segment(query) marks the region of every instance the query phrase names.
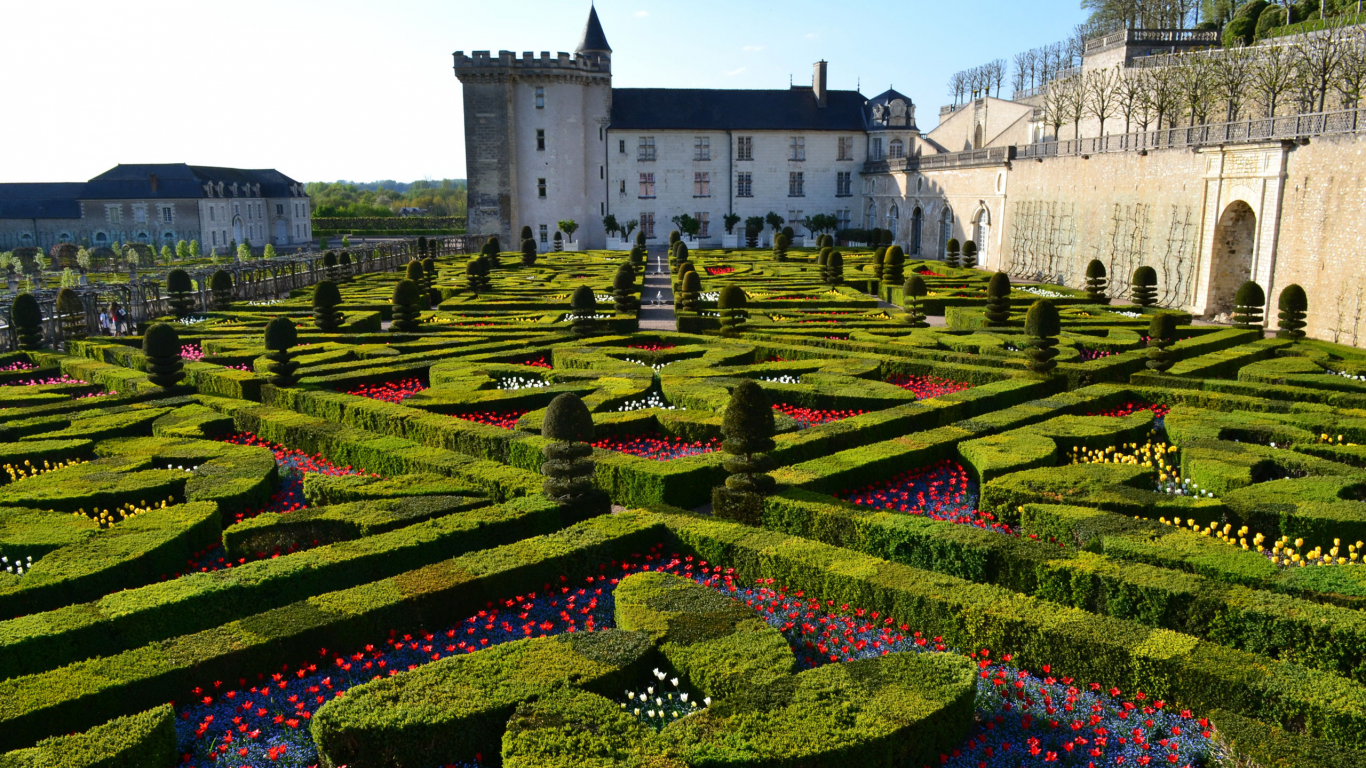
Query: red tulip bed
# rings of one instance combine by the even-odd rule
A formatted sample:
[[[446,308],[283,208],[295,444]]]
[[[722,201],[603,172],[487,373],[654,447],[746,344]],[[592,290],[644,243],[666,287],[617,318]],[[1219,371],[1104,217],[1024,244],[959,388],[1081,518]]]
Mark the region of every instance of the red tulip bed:
[[[721,440],[713,438],[705,441],[690,441],[680,437],[669,437],[656,435],[637,435],[599,440],[593,443],[593,447],[620,452],[635,456],[661,461],[703,454],[719,450]]]
[[[733,267],[724,266],[720,267],[707,267],[706,270],[709,276],[718,276],[732,273],[736,270]]]
[[[1155,419],[1163,419],[1170,411],[1170,406],[1159,404],[1155,404],[1138,401],[1132,401],[1111,409],[1087,414],[1089,416],[1125,417],[1142,410],[1152,411]]]
[[[928,269],[924,269],[915,273],[922,276],[933,277],[945,277],[945,275],[940,274]]]
[[[453,655],[471,653],[512,640],[610,628],[614,623],[614,590],[623,577],[650,570],[689,578],[749,606],[787,638],[802,669],[902,652],[963,652],[887,616],[831,600],[822,601],[762,579],[749,586],[737,580],[732,570],[689,556],[665,555],[659,545],[642,555],[600,564],[595,574],[573,584],[568,578],[492,603],[460,623],[433,631],[391,632],[359,648],[319,649],[317,656],[264,670],[243,670],[237,681],[190,689],[176,710],[178,763],[189,768],[297,767],[317,765],[317,754],[308,723],[320,707],[360,683],[392,675]],[[1203,764],[1212,751],[1206,722],[1145,696],[1053,676],[1048,665],[1037,675],[1012,664],[1009,654],[995,659],[988,648],[970,655],[979,668],[975,722],[970,738],[939,763],[954,768],[1000,768],[1049,763],[1072,766],[1155,765],[1187,767]],[[496,763],[493,755],[449,755],[442,760],[447,768]]]
[[[918,399],[923,399],[937,397],[970,388],[971,384],[959,382],[944,378],[932,376],[904,375],[893,375],[887,379],[887,382],[915,393]]]
[[[408,398],[427,388],[420,379],[410,378],[394,382],[388,382],[377,384],[361,384],[341,392],[345,394],[357,395],[392,403],[401,403]]]
[[[12,382],[4,386],[42,386],[47,385],[70,384],[83,385],[89,383],[82,380],[73,378],[64,374],[58,377],[42,379],[29,379],[21,381]]]
[[[35,364],[23,361],[15,361],[8,365],[0,367],[0,372],[12,372],[33,370],[39,367]]]
[[[773,405],[773,409],[792,417],[797,421],[800,429],[805,429],[810,427],[837,421],[866,413],[862,410],[830,410],[810,409],[781,403]]]
[[[463,414],[454,414],[454,418],[502,428],[508,430],[514,429],[519,419],[529,411],[523,410],[504,410],[502,411],[480,411]]]
[[[181,346],[181,356],[184,361],[191,362],[198,362],[203,360],[204,354],[199,344],[196,343],[192,344],[186,344]]]
[[[542,353],[542,355],[525,360],[518,364],[530,366],[547,369],[551,369],[553,366],[548,355]]]
[[[266,505],[260,509],[247,509],[237,513],[237,521],[257,516],[263,512],[287,513],[308,507],[303,492],[303,479],[305,474],[318,473],[335,476],[368,474],[363,470],[350,467],[338,467],[320,455],[312,455],[264,440],[251,433],[241,432],[226,437],[221,441],[241,445],[261,446],[269,449],[274,453],[282,483]]]
[[[628,345],[628,348],[637,350],[648,351],[662,351],[676,348],[675,344],[666,343],[662,344],[656,343],[647,343],[643,344],[636,344]]]
[[[854,504],[875,509],[903,512],[998,532],[1009,535],[1017,535],[1012,527],[996,520],[993,514],[980,512],[977,507],[978,491],[968,472],[956,461],[945,459],[926,467],[901,472],[890,478],[858,489],[844,491],[836,497]]]

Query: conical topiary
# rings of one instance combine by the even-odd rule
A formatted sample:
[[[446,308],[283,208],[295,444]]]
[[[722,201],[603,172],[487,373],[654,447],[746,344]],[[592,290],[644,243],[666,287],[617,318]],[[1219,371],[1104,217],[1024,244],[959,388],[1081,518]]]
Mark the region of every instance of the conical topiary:
[[[574,290],[570,300],[571,332],[577,337],[585,337],[596,333],[598,326],[596,316],[597,308],[596,297],[593,289],[586,285],[582,285]]]
[[[324,271],[326,279],[335,281],[337,278],[337,255],[335,251],[328,251],[324,253],[323,261]]]
[[[538,255],[538,248],[534,239],[530,238],[526,238],[522,240],[521,253],[521,264],[524,266],[534,266]]]
[[[486,247],[489,248],[492,253],[502,253],[501,243],[497,235],[495,235],[490,237],[486,243]]]
[[[635,281],[636,277],[635,272],[629,263],[625,263],[618,267],[613,283],[615,310],[621,313],[631,312],[640,308],[634,296],[637,292]]]
[[[630,254],[630,260],[633,266],[639,268],[643,271],[646,265],[648,257],[648,252],[646,246],[638,244],[632,247]]]
[[[959,256],[960,254],[960,242],[955,238],[949,238],[946,244],[945,262],[947,266],[956,268],[960,266]]]
[[[210,278],[210,288],[213,301],[214,309],[218,311],[225,311],[229,309],[233,298],[233,282],[231,274],[222,269],[217,269]]]
[[[904,280],[905,257],[903,249],[898,245],[892,245],[886,252],[884,260],[882,278],[884,285],[900,285]]]
[[[1026,313],[1025,323],[1026,341],[1029,359],[1028,368],[1037,374],[1049,374],[1056,366],[1054,359],[1058,354],[1058,336],[1061,331],[1060,315],[1050,300],[1042,299],[1035,302]]]
[[[13,300],[11,311],[11,320],[15,328],[18,348],[25,351],[34,351],[42,348],[43,340],[42,318],[40,306],[34,296],[28,293],[21,293]]]
[[[1139,266],[1133,273],[1131,280],[1131,302],[1140,307],[1150,307],[1155,305],[1157,301],[1157,273],[1151,266]]]
[[[886,249],[882,247],[878,247],[874,252],[872,258],[872,263],[874,279],[882,280],[883,276],[886,253]]]
[[[400,332],[412,332],[418,329],[421,310],[421,290],[417,284],[411,280],[405,279],[398,282],[391,297],[392,315],[391,331]]]
[[[343,282],[348,281],[353,271],[353,263],[350,251],[342,251],[338,257],[338,270],[339,279]]]
[[[337,333],[344,320],[344,314],[337,310],[341,302],[341,296],[337,286],[333,281],[323,280],[314,287],[312,300],[314,323],[318,329],[325,333]]]
[[[520,234],[520,240],[524,242],[529,239],[533,239],[534,235],[531,226],[527,225],[522,227]]]
[[[959,264],[962,268],[974,268],[977,266],[978,246],[973,240],[968,240],[963,243]]]
[[[489,269],[487,259],[482,256],[468,261],[465,270],[467,287],[476,294],[487,290],[489,285],[488,273]]]
[[[1277,338],[1291,339],[1297,341],[1304,338],[1306,334],[1303,330],[1306,326],[1305,318],[1307,314],[1308,305],[1306,291],[1297,284],[1290,284],[1283,289],[1278,300],[1279,309]]]
[[[690,252],[688,246],[680,240],[672,245],[670,264],[675,267],[690,260]]]
[[[414,283],[418,290],[420,307],[425,309],[430,306],[430,295],[425,286],[425,274],[420,260],[414,259],[408,262],[405,272],[405,279]]]
[[[427,237],[423,236],[419,236],[417,239],[417,249],[419,254],[426,254],[428,247]]]
[[[844,279],[844,266],[842,254],[838,251],[831,251],[827,258],[825,267],[826,277],[826,282],[832,286],[838,286],[842,284]]]
[[[546,409],[542,423],[542,436],[548,441],[541,450],[545,459],[540,470],[546,478],[542,486],[544,495],[559,505],[562,514],[567,516],[560,522],[567,523],[610,512],[610,498],[596,485],[591,443],[595,434],[591,414],[578,396],[571,393],[564,393],[557,396]]]
[[[647,237],[645,232],[643,229],[637,231],[635,241],[636,246],[645,247],[647,244]]]
[[[1156,313],[1151,319],[1148,333],[1147,368],[1159,373],[1167,371],[1174,363],[1174,357],[1170,349],[1176,342],[1176,325],[1175,318],[1171,313]]]
[[[681,242],[681,235],[679,231],[675,229],[670,232],[668,238],[668,242],[671,247]]]
[[[265,368],[267,380],[276,387],[292,387],[296,382],[296,374],[299,364],[293,358],[293,349],[297,343],[297,330],[294,322],[290,317],[274,317],[266,326],[265,331],[266,364]]]
[[[827,266],[829,255],[833,252],[833,248],[824,247],[819,250],[816,258],[816,262],[820,279],[823,282],[828,282],[828,275]]]
[[[773,244],[773,253],[776,260],[782,262],[787,260],[787,253],[790,241],[785,235],[779,233],[774,235]]]
[[[702,289],[700,278],[695,271],[689,271],[683,274],[677,308],[689,312],[698,312],[700,308],[700,293]]]
[[[88,327],[85,314],[85,304],[73,288],[65,287],[58,292],[55,303],[55,307],[60,320],[63,338],[68,343],[86,338],[88,334]]]
[[[1007,273],[997,271],[989,280],[987,290],[987,302],[985,316],[987,327],[1002,327],[1008,324],[1010,316],[1010,301],[1011,283]]]
[[[190,316],[194,310],[195,301],[192,281],[188,274],[182,269],[172,269],[168,274],[166,285],[169,309],[176,317],[182,319]]]
[[[438,291],[436,291],[436,268],[434,259],[429,257],[422,260],[423,280],[422,285],[430,295],[429,300],[429,306],[435,306],[440,303],[441,299]],[[483,274],[487,274],[486,270]]]
[[[922,277],[917,274],[909,277],[903,287],[903,305],[904,313],[901,320],[912,327],[919,328],[929,327],[924,317],[926,317],[920,306],[920,299],[928,294],[927,287]]]
[[[713,513],[716,517],[756,525],[761,523],[765,496],[772,494],[776,485],[774,479],[766,473],[772,470],[775,464],[768,452],[773,451],[775,426],[772,406],[764,390],[753,380],[744,380],[734,388],[723,415],[722,432],[724,439],[722,449],[728,456],[722,465],[729,474],[724,485],[713,489],[712,500]]]
[[[1242,330],[1261,330],[1264,323],[1265,293],[1256,282],[1246,281],[1240,286],[1235,295],[1234,302],[1235,306],[1232,317],[1233,327]]]
[[[722,287],[718,297],[718,307],[721,317],[722,335],[736,335],[748,318],[747,305],[747,296],[742,288],[733,284]]]
[[[1110,300],[1106,293],[1108,286],[1107,272],[1103,262],[1093,258],[1088,264],[1085,271],[1086,283],[1085,288],[1091,302],[1098,304],[1108,304]]]
[[[173,387],[183,379],[180,339],[174,327],[166,323],[155,323],[144,334],[142,348],[146,363],[146,369],[150,382],[162,388]]]

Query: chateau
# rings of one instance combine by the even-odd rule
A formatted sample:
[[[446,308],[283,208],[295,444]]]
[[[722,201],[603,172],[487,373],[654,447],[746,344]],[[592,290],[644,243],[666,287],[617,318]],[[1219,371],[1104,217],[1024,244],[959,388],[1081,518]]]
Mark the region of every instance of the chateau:
[[[302,184],[275,170],[245,170],[175,164],[122,164],[83,183],[0,183],[0,251],[21,247],[47,248],[56,243],[73,242],[98,247],[121,241],[174,246],[178,240],[197,240],[203,250],[226,249],[234,243],[289,246],[311,242],[310,205]]]

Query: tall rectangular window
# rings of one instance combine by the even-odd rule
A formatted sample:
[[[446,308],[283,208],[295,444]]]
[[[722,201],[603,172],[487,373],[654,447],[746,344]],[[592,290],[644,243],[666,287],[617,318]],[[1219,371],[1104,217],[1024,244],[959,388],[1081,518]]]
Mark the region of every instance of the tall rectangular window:
[[[655,198],[655,173],[641,173],[639,176],[639,198]]]
[[[641,212],[639,221],[640,229],[644,234],[647,239],[653,239],[655,236],[655,214],[652,212]]]
[[[710,161],[710,137],[704,136],[699,136],[694,138],[694,161]]]
[[[694,197],[710,197],[710,172],[694,172]]]
[[[806,159],[805,150],[805,138],[801,136],[791,136],[789,144],[790,152],[789,159],[792,161],[803,161]]]
[[[737,173],[736,188],[736,197],[753,197],[752,182],[752,174],[748,172]]]
[[[838,155],[837,159],[841,161],[853,160],[853,147],[854,137],[839,137],[838,142]]]
[[[538,178],[537,182],[538,196],[540,198],[547,198],[547,183],[545,178]]]
[[[876,137],[871,140],[870,155],[870,160],[879,161],[883,159],[883,142],[881,137]]]
[[[654,161],[656,157],[655,137],[651,136],[641,136],[638,140],[638,161]]]
[[[539,242],[543,244],[548,244],[548,225],[542,224],[539,227]]]
[[[535,87],[535,106],[538,110],[544,108],[545,104],[545,87]]]
[[[753,136],[742,136],[737,138],[736,160],[743,161],[753,161]]]
[[[836,196],[842,197],[847,196],[851,196],[852,192],[851,188],[852,184],[852,172],[837,172],[837,185]]]
[[[210,221],[216,221],[215,211],[215,207],[211,206],[208,209],[209,217]]]
[[[172,223],[173,219],[173,208],[168,206],[161,209],[163,222],[168,223]]]
[[[619,154],[626,154],[626,143],[624,139],[619,139]]]
[[[544,151],[546,147],[545,133],[545,129],[536,129],[536,147],[538,151]]]
[[[835,212],[836,220],[836,229],[839,230],[851,228],[851,209],[842,209]]]
[[[283,204],[276,204],[276,216],[280,216],[284,215],[284,208]]]
[[[624,196],[626,193],[626,180],[621,178],[620,183],[619,194]]]
[[[804,197],[804,172],[789,172],[789,197]]]
[[[704,211],[695,213],[695,217],[700,224],[700,229],[697,237],[704,238],[709,237],[709,212]]]

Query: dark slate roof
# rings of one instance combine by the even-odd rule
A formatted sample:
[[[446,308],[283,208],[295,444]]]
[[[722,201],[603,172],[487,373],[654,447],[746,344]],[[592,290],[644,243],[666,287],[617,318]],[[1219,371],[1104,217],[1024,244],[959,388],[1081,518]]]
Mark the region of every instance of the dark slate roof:
[[[89,181],[84,196],[91,199],[117,199],[136,198],[161,199],[206,197],[202,184],[212,181],[227,184],[261,184],[261,195],[271,197],[290,197],[289,185],[298,183],[273,169],[248,170],[177,164],[121,164]],[[151,188],[151,175],[156,175],[158,183],[155,193]]]
[[[615,130],[805,130],[866,131],[865,97],[857,91],[827,91],[827,107],[819,108],[813,91],[808,87],[783,90],[669,89],[663,88],[614,88],[612,92],[611,128]]]
[[[0,183],[0,219],[12,219],[35,218],[39,219],[62,218],[80,219],[81,213],[78,200],[84,188],[85,183]]]
[[[889,89],[883,93],[869,99],[868,103],[870,107],[875,104],[886,104],[897,99],[901,99],[909,105],[914,103],[911,98],[893,89]]]
[[[595,7],[590,7],[590,13],[580,43],[576,49],[576,53],[581,53],[598,51],[610,53],[612,50],[608,43],[596,12]]]

